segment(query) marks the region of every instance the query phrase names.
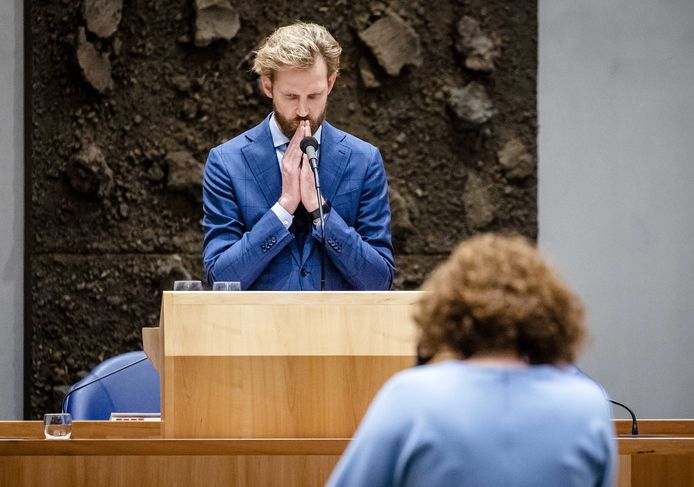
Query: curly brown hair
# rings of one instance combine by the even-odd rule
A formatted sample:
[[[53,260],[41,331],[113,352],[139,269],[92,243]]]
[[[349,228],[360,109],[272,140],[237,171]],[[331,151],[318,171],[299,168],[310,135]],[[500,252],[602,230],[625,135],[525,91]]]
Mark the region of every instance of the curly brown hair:
[[[583,308],[579,299],[563,282],[533,244],[523,237],[482,234],[459,244],[447,260],[436,269],[423,285],[424,293],[415,310],[415,320],[420,330],[420,352],[430,356],[443,351],[453,351],[466,358],[478,352],[499,351],[513,351],[533,364],[573,363],[577,351],[584,338]]]

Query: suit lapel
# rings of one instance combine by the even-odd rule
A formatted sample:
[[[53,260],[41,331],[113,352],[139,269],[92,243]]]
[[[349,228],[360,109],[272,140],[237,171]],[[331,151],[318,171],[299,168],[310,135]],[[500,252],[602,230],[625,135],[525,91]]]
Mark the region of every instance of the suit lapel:
[[[320,158],[319,175],[324,197],[331,201],[333,200],[338,188],[347,164],[351,150],[347,145],[342,142],[346,135],[343,132],[339,131],[326,122],[324,122],[320,148]]]
[[[269,116],[262,123],[253,129],[245,136],[252,141],[241,149],[241,150],[252,173],[258,185],[262,191],[269,207],[273,206],[280,196],[281,190],[281,176],[278,162],[269,127]]]
[[[251,142],[241,149],[247,164],[252,172],[258,186],[262,191],[269,209],[277,202],[281,193],[281,173],[269,126],[269,115],[264,121],[245,135]],[[290,245],[291,254],[296,263],[300,264],[300,253],[295,240]]]

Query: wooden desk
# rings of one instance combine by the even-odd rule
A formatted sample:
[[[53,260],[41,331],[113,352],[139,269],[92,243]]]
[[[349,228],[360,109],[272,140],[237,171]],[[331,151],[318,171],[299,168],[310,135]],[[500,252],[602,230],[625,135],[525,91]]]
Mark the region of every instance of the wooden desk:
[[[68,441],[47,441],[43,439],[43,427],[40,421],[0,422],[0,487],[18,487],[37,486],[65,487],[214,486],[322,486],[350,440],[339,439],[162,439],[159,423],[141,422],[136,423],[74,422],[73,439]],[[618,487],[646,487],[656,486],[681,487],[694,485],[694,420],[640,420],[640,434],[661,436],[618,439],[620,468]],[[630,421],[616,420],[617,434],[629,434]]]
[[[617,435],[626,435],[618,437],[619,457],[619,468],[618,487],[690,487],[694,486],[694,420],[638,420],[640,438],[624,437],[631,433],[631,420],[615,420]]]
[[[25,422],[0,422],[0,487],[91,487],[96,486],[111,487],[170,486],[174,487],[243,486],[322,486],[348,443],[349,439],[161,439],[160,424],[154,423],[74,422],[73,427],[73,439],[49,441],[43,439],[43,424],[37,421]]]

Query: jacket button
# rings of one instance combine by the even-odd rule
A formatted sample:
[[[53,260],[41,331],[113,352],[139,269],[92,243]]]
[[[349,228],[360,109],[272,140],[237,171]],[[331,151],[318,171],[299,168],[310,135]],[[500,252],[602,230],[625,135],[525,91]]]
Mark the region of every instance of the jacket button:
[[[300,271],[300,272],[301,277],[305,277],[309,274],[308,273],[305,269],[302,268]]]

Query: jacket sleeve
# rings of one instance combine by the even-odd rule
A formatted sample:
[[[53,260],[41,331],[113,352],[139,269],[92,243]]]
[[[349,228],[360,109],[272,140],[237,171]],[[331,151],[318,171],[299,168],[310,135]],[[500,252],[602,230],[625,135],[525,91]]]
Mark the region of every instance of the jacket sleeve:
[[[221,281],[240,281],[242,289],[248,289],[272,260],[293,238],[270,208],[250,229],[246,228],[243,222],[234,183],[216,148],[211,150],[205,168],[203,180],[203,224],[205,232],[203,246],[203,262],[208,282]]]
[[[325,224],[326,253],[342,275],[356,290],[388,290],[392,287],[394,272],[394,263],[390,224],[391,220],[387,181],[383,161],[379,151],[374,147],[362,187],[356,221],[354,227],[350,227],[335,209],[331,210]],[[322,240],[319,226],[312,231],[315,239]]]

